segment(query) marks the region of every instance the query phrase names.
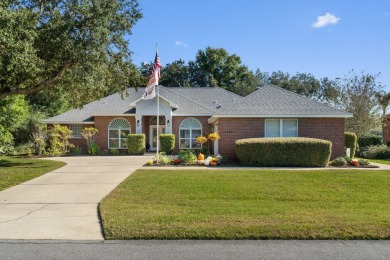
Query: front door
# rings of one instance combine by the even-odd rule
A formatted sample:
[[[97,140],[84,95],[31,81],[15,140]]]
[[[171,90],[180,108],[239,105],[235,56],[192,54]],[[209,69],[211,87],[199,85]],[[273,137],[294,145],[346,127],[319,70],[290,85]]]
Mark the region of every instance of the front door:
[[[152,151],[156,151],[157,149],[157,125],[152,125],[151,124],[149,133],[150,133],[149,139],[150,149]],[[165,126],[161,126],[160,124],[159,129],[159,135],[161,134],[165,134]],[[159,143],[159,147],[161,151],[161,146]]]

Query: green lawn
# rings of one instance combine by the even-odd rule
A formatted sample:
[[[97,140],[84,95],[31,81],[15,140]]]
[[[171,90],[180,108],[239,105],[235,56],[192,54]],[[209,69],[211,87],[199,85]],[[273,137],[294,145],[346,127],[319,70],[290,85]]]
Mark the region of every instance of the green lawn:
[[[367,159],[371,162],[385,164],[390,165],[390,159]]]
[[[65,165],[65,163],[56,161],[27,158],[20,157],[0,156],[0,191],[10,187],[24,182],[37,177],[51,171],[61,167]]]
[[[106,239],[390,239],[390,172],[362,170],[279,171],[273,170],[244,171],[212,170],[177,171],[161,170],[138,170],[120,185],[102,201],[99,207]]]

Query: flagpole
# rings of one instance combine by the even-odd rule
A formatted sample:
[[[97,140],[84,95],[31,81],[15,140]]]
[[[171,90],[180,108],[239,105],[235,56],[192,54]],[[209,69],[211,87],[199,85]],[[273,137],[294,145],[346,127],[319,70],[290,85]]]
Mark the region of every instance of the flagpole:
[[[156,150],[157,156],[156,155],[157,160],[157,164],[159,161],[159,88],[157,84],[156,88],[157,96],[157,152]]]
[[[157,156],[157,165],[159,162],[159,92],[158,81],[158,77],[156,77],[157,83],[156,87],[157,97],[157,152],[156,150]],[[158,45],[156,42],[156,53],[158,56]]]

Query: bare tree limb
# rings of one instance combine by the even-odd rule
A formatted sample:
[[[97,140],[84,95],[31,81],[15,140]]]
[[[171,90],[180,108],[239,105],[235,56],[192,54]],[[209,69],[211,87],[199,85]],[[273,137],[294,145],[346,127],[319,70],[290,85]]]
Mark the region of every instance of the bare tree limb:
[[[20,94],[29,94],[40,91],[41,90],[48,87],[57,81],[61,78],[62,78],[66,71],[66,70],[70,68],[75,63],[70,62],[66,63],[61,67],[60,67],[58,71],[49,78],[38,84],[27,88],[18,88],[4,91],[0,91],[0,100],[4,99],[9,96],[11,95]]]

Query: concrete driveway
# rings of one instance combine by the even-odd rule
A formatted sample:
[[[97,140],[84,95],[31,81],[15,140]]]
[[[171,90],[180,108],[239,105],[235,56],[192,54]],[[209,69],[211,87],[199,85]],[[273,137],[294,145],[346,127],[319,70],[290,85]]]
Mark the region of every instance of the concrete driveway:
[[[77,240],[103,240],[97,207],[99,202],[120,183],[153,156],[84,156],[82,157],[61,157],[49,159],[64,161],[67,165],[42,176],[0,192],[0,239],[54,239]]]

